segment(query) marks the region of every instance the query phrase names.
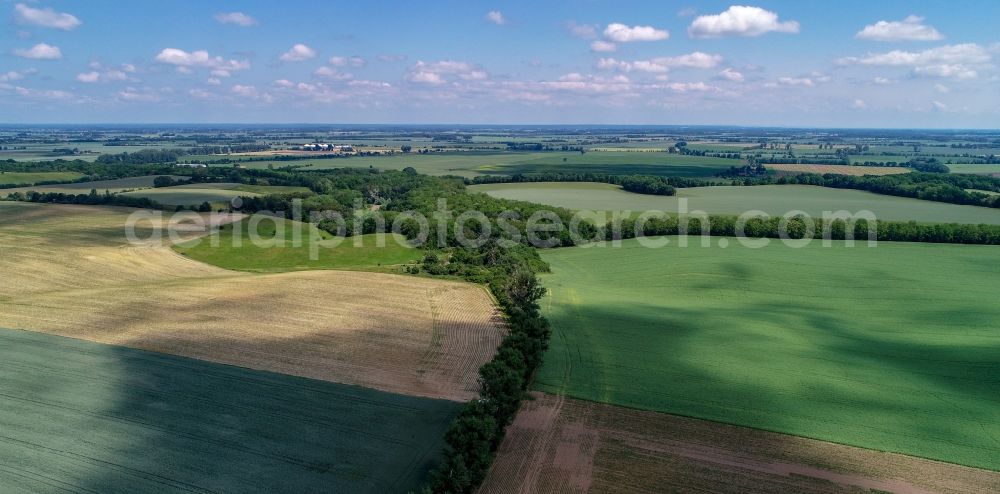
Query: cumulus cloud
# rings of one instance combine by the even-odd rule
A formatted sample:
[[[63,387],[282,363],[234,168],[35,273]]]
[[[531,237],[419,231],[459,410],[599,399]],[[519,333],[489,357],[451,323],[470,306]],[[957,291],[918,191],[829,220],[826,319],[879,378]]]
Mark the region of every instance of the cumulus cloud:
[[[915,15],[911,15],[900,21],[879,21],[874,24],[867,26],[856,34],[855,39],[874,41],[931,41],[940,40],[945,37],[933,27],[923,24],[924,18]]]
[[[227,13],[219,13],[215,14],[214,19],[221,24],[230,24],[245,27],[249,27],[257,25],[258,21],[251,16],[241,12],[231,12]]]
[[[844,65],[884,66],[913,67],[913,74],[919,76],[940,77],[960,79],[970,79],[979,76],[975,66],[989,63],[992,57],[990,51],[983,47],[974,43],[947,45],[916,52],[897,50],[884,53],[870,53],[861,57],[844,57],[837,62]]]
[[[989,62],[991,58],[989,51],[980,45],[973,43],[946,45],[917,52],[894,50],[886,53],[868,54],[862,57],[846,57],[839,60],[840,64],[855,64],[877,66],[916,66],[938,64],[973,64]]]
[[[62,54],[60,48],[56,46],[49,45],[45,43],[39,43],[29,49],[18,49],[14,50],[14,54],[20,57],[32,59],[45,60],[53,60],[62,58]]]
[[[280,60],[288,62],[299,62],[315,58],[316,54],[315,50],[308,46],[300,43],[301,44],[295,44],[291,49],[280,56]]]
[[[179,68],[188,69],[192,67],[201,67],[227,71],[236,71],[249,69],[250,65],[248,61],[227,60],[220,56],[211,56],[206,50],[198,50],[190,52],[174,48],[164,48],[155,58],[156,61],[164,64],[173,65]]]
[[[896,81],[894,81],[888,78],[879,76],[879,77],[874,77],[873,82],[878,85],[887,85],[892,84]]]
[[[486,20],[499,26],[504,26],[507,22],[507,20],[500,11],[490,11],[485,16]]]
[[[948,105],[939,101],[934,100],[936,101],[932,101],[933,109],[937,110],[938,111],[947,111],[948,109]]]
[[[635,71],[655,73],[664,73],[675,68],[689,68],[706,69],[715,67],[724,60],[720,55],[697,52],[673,57],[660,57],[647,60],[623,61],[612,58],[603,58],[598,60],[597,65],[598,69],[615,69],[625,71]]]
[[[734,5],[722,13],[713,15],[703,15],[695,18],[688,30],[689,36],[696,38],[712,38],[730,36],[758,36],[770,32],[799,33],[799,23],[795,21],[779,21],[776,13],[758,7]]]
[[[106,67],[98,62],[93,62],[89,64],[91,71],[81,73],[76,76],[77,81],[85,83],[111,82],[128,80],[133,79],[127,74],[135,72],[135,67],[130,64],[123,64],[119,67]]]
[[[860,99],[855,99],[853,103],[851,105],[852,108],[857,109],[865,109],[868,107],[867,106],[866,102]]]
[[[978,71],[963,65],[953,64],[940,64],[938,65],[932,65],[914,68],[914,74],[920,76],[959,79],[975,79],[978,75]]]
[[[590,46],[591,51],[598,52],[612,52],[616,51],[617,47],[615,43],[607,41],[601,40],[594,40]]]
[[[238,84],[231,87],[231,92],[239,96],[247,98],[258,98],[259,94],[257,88],[251,85],[240,85]]]
[[[950,92],[950,88],[942,84],[936,84],[935,83],[934,88],[937,92],[945,94]]]
[[[325,78],[333,80],[348,80],[353,78],[352,74],[340,71],[334,68],[324,66],[317,69],[314,73],[314,75]]]
[[[409,81],[414,82],[433,85],[439,85],[448,82],[448,77],[454,77],[466,81],[475,81],[488,79],[488,75],[485,71],[466,62],[447,60],[429,63],[422,61],[418,61],[407,74],[405,78]]]
[[[726,68],[718,74],[724,79],[735,82],[744,82],[744,76],[739,72],[730,68]]]
[[[0,83],[13,82],[24,78],[29,75],[37,73],[37,69],[27,69],[19,71],[9,71],[5,73],[0,73]]]
[[[328,61],[329,64],[336,67],[343,67],[348,66],[357,68],[364,67],[367,63],[365,59],[357,56],[346,57],[342,56],[333,56]]]
[[[36,9],[20,3],[15,5],[15,20],[21,24],[33,25],[64,30],[70,30],[74,29],[83,23],[73,14],[58,12],[50,8]]]
[[[619,23],[611,23],[605,29],[603,33],[605,38],[614,42],[623,43],[642,41],[654,41],[665,40],[669,38],[669,31],[657,29],[651,26],[629,26]]]

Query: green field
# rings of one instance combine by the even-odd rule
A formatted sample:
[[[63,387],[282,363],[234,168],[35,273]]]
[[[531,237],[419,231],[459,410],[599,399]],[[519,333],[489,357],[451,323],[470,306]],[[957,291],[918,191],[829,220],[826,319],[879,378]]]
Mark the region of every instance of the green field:
[[[154,180],[158,176],[141,176],[112,180],[86,182],[17,188],[11,189],[0,189],[0,194],[4,195],[15,192],[23,192],[35,191],[43,193],[87,194],[90,190],[94,189],[103,194],[106,190],[112,193],[147,188],[152,188]],[[183,177],[173,177],[176,178],[185,178]]]
[[[74,172],[0,172],[0,185],[7,184],[31,184],[44,181],[65,181],[78,179],[84,175]]]
[[[952,173],[983,174],[1000,174],[1000,164],[953,164],[955,163],[946,165],[950,168]]]
[[[165,205],[198,205],[205,201],[215,205],[227,203],[236,197],[297,192],[310,193],[309,189],[305,187],[277,186],[249,185],[236,183],[198,183],[184,185],[165,187],[123,193],[120,195],[135,197],[145,197]]]
[[[392,394],[364,388],[259,371],[37,333],[0,329],[0,390],[4,405],[0,409],[0,490],[10,494],[80,492],[122,493],[299,492],[404,492],[417,489],[436,458],[448,423],[460,407],[458,403]]]
[[[469,186],[470,191],[487,193],[495,197],[533,202],[578,210],[624,210],[639,211],[654,210],[677,213],[680,199],[688,199],[688,211],[700,210],[712,214],[738,214],[750,210],[761,210],[773,215],[781,215],[794,210],[802,210],[818,219],[824,211],[847,210],[854,213],[863,210],[873,211],[880,220],[954,223],[975,223],[1000,224],[1000,209],[943,203],[876,194],[864,191],[793,185],[695,187],[678,189],[676,196],[659,196],[631,193],[611,184],[583,183],[543,183],[492,184]]]
[[[244,167],[257,168],[309,165],[315,169],[352,167],[390,169],[400,170],[406,167],[413,167],[420,173],[434,175],[454,175],[470,177],[486,174],[506,174],[548,172],[571,173],[587,172],[621,174],[641,174],[671,176],[709,177],[726,170],[731,166],[742,164],[739,160],[660,153],[619,151],[582,153],[576,152],[461,152],[401,155],[378,157],[360,157],[286,161],[259,161],[242,163]]]
[[[553,271],[541,279],[551,293],[542,303],[554,333],[535,388],[595,401],[695,417],[992,469],[1000,471],[1000,421],[994,420],[1000,404],[1000,308],[995,300],[1000,287],[1000,252],[996,247],[883,242],[873,249],[865,246],[823,248],[819,242],[799,250],[774,241],[764,249],[740,247],[735,239],[712,238],[713,248],[700,247],[700,238],[690,238],[690,247],[679,248],[677,236],[663,249],[642,248],[636,240],[623,241],[623,248],[568,248],[545,251],[542,255]],[[730,243],[728,248],[717,247],[721,239]]]
[[[223,227],[218,236],[218,247],[213,247],[210,239],[202,239],[175,246],[175,250],[190,258],[232,270],[259,272],[277,272],[318,269],[339,269],[377,271],[389,271],[394,267],[416,261],[423,257],[423,253],[418,249],[410,247],[403,236],[386,234],[384,247],[379,247],[376,233],[357,237],[335,238],[322,230],[289,220],[266,218],[258,222],[256,230],[261,239],[266,242],[275,241],[270,245],[255,245],[250,239],[249,233],[251,220],[247,219],[236,224]],[[310,259],[310,239],[311,235],[318,240],[318,258]],[[293,243],[296,228],[300,228],[301,244],[297,246]],[[234,241],[234,236],[242,240],[239,246]],[[361,246],[355,246],[355,241],[361,241]],[[284,246],[279,246],[279,241],[284,241]]]

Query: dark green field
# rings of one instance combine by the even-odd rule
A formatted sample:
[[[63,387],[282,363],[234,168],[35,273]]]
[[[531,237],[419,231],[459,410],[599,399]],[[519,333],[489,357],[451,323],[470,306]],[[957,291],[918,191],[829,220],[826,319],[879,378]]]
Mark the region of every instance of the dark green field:
[[[366,389],[29,332],[0,330],[0,489],[5,494],[36,493],[134,493],[405,492],[418,489],[432,462],[436,461],[446,426],[460,405],[452,402],[404,396]]]

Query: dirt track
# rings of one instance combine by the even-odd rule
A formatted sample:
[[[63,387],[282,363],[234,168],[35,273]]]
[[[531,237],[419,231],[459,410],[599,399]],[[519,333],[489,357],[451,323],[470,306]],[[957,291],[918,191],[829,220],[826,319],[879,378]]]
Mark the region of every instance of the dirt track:
[[[502,323],[487,291],[475,285],[387,274],[335,271],[314,271],[261,275],[228,271],[186,259],[166,247],[126,245],[123,230],[128,210],[0,202],[0,327],[38,331],[319,379],[366,386],[387,391],[464,401],[477,393],[477,368],[490,359],[502,336]]]
[[[885,491],[903,494],[1000,492],[1000,473],[735,426],[554,396],[535,392],[533,401],[526,401],[509,430],[480,493],[689,492],[771,493],[776,492],[832,493]]]

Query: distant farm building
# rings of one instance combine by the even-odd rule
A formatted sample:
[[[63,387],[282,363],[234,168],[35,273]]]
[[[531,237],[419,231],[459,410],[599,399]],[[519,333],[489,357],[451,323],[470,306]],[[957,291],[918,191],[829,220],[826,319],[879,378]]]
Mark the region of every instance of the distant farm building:
[[[307,151],[321,151],[344,152],[353,152],[353,147],[349,145],[340,145],[321,143],[304,144],[301,149]]]

